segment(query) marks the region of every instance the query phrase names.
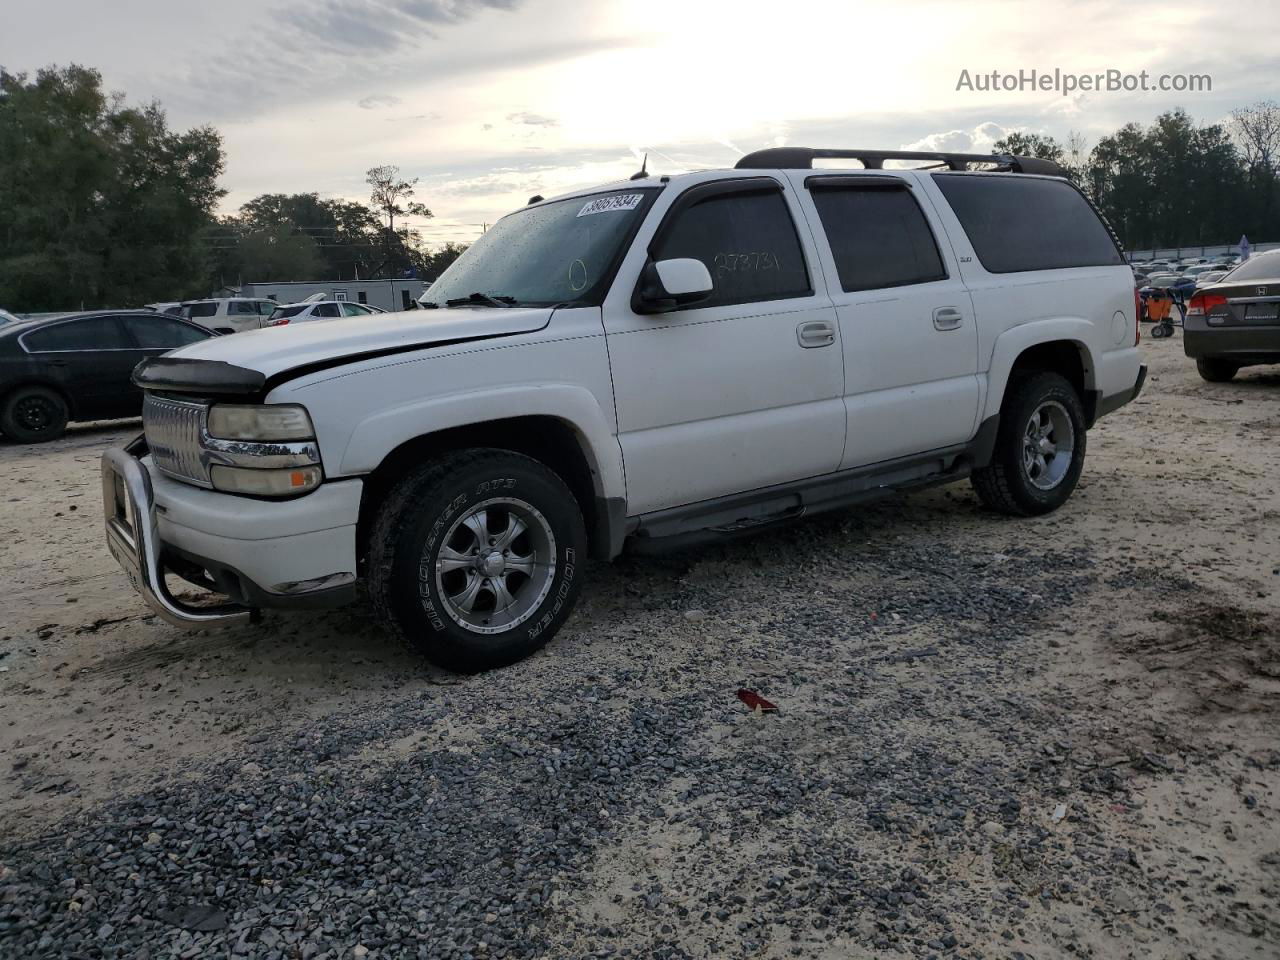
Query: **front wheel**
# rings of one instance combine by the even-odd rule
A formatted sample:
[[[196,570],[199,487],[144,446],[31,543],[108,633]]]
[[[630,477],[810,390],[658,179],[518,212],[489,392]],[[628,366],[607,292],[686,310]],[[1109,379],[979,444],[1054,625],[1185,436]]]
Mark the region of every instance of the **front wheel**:
[[[56,391],[40,386],[28,386],[15,389],[5,401],[0,416],[0,431],[14,441],[25,443],[47,442],[62,436],[67,425],[69,413],[66,401]]]
[[[384,623],[413,649],[442,668],[471,673],[514,663],[544,646],[567,619],[580,590],[586,543],[585,525],[575,497],[559,477],[538,461],[505,450],[469,450],[447,456],[410,474],[392,491],[379,513],[370,541],[369,591],[375,609]]]
[[[974,471],[971,482],[980,499],[988,507],[1010,515],[1029,516],[1050,513],[1067,501],[1076,487],[1083,465],[1086,446],[1084,411],[1076,391],[1065,378],[1055,373],[1041,372],[1010,382],[1002,408],[996,443],[990,464]]]
[[[1202,379],[1208,382],[1227,382],[1233,379],[1240,369],[1239,365],[1219,358],[1207,357],[1201,357],[1196,360],[1197,369]]]

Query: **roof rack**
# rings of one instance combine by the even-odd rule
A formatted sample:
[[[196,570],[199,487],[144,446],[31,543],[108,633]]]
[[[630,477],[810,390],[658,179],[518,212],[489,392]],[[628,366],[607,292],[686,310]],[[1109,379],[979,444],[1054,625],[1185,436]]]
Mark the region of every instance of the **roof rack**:
[[[952,171],[965,171],[975,164],[981,164],[996,171],[1035,174],[1064,177],[1067,173],[1062,166],[1050,160],[1007,154],[970,154],[943,152],[899,151],[794,147],[780,147],[760,150],[741,157],[735,165],[735,169],[812,169],[814,159],[838,158],[859,160],[866,169],[882,169],[885,160],[934,161]]]

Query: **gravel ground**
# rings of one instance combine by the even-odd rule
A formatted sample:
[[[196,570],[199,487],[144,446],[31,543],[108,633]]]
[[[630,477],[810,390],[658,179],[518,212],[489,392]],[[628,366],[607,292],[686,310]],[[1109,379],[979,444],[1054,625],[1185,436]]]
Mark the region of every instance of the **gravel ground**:
[[[1228,385],[1201,384],[1177,340],[1145,344],[1152,373],[1146,394],[1093,430],[1083,484],[1067,508],[1046,519],[1011,521],[984,513],[965,484],[913,495],[698,552],[596,566],[580,609],[545,653],[504,671],[460,679],[423,667],[371,627],[361,607],[324,615],[269,615],[261,626],[186,634],[148,617],[101,545],[96,456],[137,424],[83,428],[44,448],[0,447],[0,479],[7,494],[0,636],[0,956],[137,957],[1165,957],[1280,957],[1280,742],[1280,496],[1280,373],[1263,367]],[[749,712],[734,695],[745,686],[777,703],[778,713]]]

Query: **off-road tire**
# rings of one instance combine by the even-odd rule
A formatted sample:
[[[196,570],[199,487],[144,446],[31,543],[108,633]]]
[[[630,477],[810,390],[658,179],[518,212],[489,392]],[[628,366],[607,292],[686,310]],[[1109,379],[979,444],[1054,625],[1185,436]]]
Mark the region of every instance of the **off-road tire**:
[[[1231,381],[1239,371],[1240,365],[1220,358],[1210,357],[1201,357],[1196,359],[1196,365],[1200,376],[1207,382],[1219,383]]]
[[[553,637],[570,614],[580,591],[586,552],[586,528],[576,498],[557,474],[533,458],[500,449],[473,449],[450,454],[412,471],[393,488],[380,508],[371,533],[367,572],[369,598],[379,619],[411,649],[446,670],[469,673],[510,665],[539,650]],[[451,530],[481,504],[506,497],[531,506],[554,538],[554,549],[547,542],[547,553],[554,553],[555,568],[544,596],[519,624],[497,633],[478,633],[455,620],[458,609],[441,591],[435,566]]]
[[[67,403],[59,393],[46,387],[32,385],[17,388],[6,397],[0,410],[0,431],[10,440],[23,443],[36,443],[54,440],[62,436],[65,431],[69,415]]]
[[[983,504],[996,511],[1013,516],[1034,516],[1052,512],[1068,500],[1077,485],[1083,466],[1086,444],[1085,416],[1081,400],[1068,380],[1056,373],[1038,372],[1010,381],[1001,410],[999,427],[991,461],[987,466],[976,469],[971,476],[971,484]],[[1047,402],[1055,402],[1067,413],[1074,435],[1070,462],[1065,474],[1051,490],[1040,489],[1033,483],[1023,463],[1024,435],[1032,414]]]

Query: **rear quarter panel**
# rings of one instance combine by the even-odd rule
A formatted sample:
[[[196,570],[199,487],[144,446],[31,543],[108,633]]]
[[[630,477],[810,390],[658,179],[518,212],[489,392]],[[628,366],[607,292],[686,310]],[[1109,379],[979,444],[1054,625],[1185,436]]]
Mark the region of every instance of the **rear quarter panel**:
[[[979,374],[983,382],[982,419],[998,413],[1011,368],[1022,351],[1037,344],[1057,340],[1071,341],[1080,351],[1085,373],[1085,390],[1099,390],[1105,397],[1133,388],[1141,361],[1135,343],[1136,322],[1132,270],[1128,265],[1097,266],[1011,273],[991,273],[983,267],[968,237],[930,175],[919,174],[922,190],[930,199],[956,254],[962,277],[971,294],[977,321]]]

